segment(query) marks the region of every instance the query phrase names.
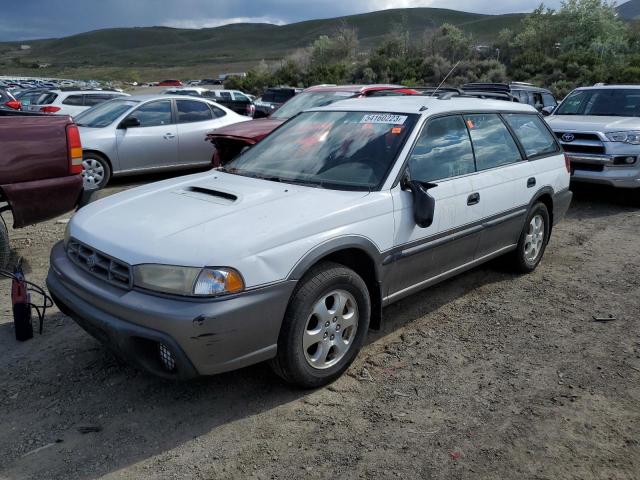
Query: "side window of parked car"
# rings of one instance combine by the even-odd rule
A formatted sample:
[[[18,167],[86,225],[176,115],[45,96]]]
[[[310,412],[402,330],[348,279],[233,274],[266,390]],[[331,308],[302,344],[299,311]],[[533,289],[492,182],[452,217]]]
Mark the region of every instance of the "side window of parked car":
[[[190,123],[210,120],[213,118],[211,110],[208,104],[202,102],[190,100],[177,100],[178,123]]]
[[[113,98],[113,95],[104,94],[100,94],[98,95],[85,95],[84,104],[84,106],[94,106],[109,100]]]
[[[62,104],[66,105],[75,106],[83,106],[84,102],[83,95],[71,95],[62,101]]]
[[[248,102],[250,102],[249,98],[239,92],[234,92],[233,95],[235,101]]]
[[[140,121],[140,127],[148,127],[172,124],[171,111],[171,100],[160,100],[158,101],[154,101],[143,105],[133,112],[132,115]]]
[[[433,119],[429,121],[422,131],[409,158],[409,171],[412,179],[425,182],[433,181],[475,172],[473,152],[468,132],[462,117],[456,115]]]
[[[210,108],[215,118],[220,118],[225,116],[226,114],[226,112],[220,108],[217,107],[212,105],[209,105]]]
[[[555,99],[552,95],[547,93],[543,93],[542,95],[544,107],[553,106],[557,105],[557,103]]]
[[[475,154],[477,168],[479,171],[494,168],[503,165],[520,161],[522,158],[515,141],[506,126],[497,114],[474,114],[470,115],[465,115],[464,119],[470,134]]]
[[[545,126],[542,121],[537,115],[531,114],[507,114],[503,116],[518,138],[524,149],[528,158],[532,157],[554,153],[559,151],[557,144],[554,137]]]
[[[230,92],[226,92],[222,91],[224,92],[219,92],[220,96],[222,100],[226,100],[231,101],[232,99],[231,93]]]

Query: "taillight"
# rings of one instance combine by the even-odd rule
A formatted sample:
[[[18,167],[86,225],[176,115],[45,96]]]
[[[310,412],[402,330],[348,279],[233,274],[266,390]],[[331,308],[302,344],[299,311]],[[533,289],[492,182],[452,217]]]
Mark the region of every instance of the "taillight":
[[[16,110],[20,110],[21,106],[21,102],[16,100],[12,100],[5,103],[5,106]]]
[[[247,104],[246,109],[246,115],[251,117],[254,115],[255,111],[255,105],[253,104]]]
[[[45,113],[54,113],[58,112],[61,108],[56,106],[44,106],[40,108],[40,112]]]
[[[81,141],[79,131],[77,125],[67,125],[66,131],[68,151],[69,167],[69,173],[73,175],[82,173],[83,168],[82,164],[83,160],[83,155]]]
[[[565,166],[566,168],[568,173],[571,173],[571,163],[569,158],[567,154],[565,152],[564,156],[565,160]]]

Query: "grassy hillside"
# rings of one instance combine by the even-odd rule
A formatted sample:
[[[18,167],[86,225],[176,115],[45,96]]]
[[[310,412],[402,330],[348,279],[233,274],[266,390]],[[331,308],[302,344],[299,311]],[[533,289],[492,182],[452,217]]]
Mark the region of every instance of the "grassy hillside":
[[[624,19],[631,20],[640,18],[640,0],[631,0],[622,4],[617,7],[618,14]]]
[[[434,29],[445,23],[452,23],[472,35],[479,43],[490,41],[504,28],[515,28],[523,16],[518,14],[494,16],[468,13],[444,9],[416,8],[389,10],[329,19],[314,20],[279,26],[267,24],[237,24],[198,30],[161,27],[108,29],[90,32],[63,38],[28,42],[32,49],[18,54],[16,44],[0,44],[0,71],[23,70],[32,64],[51,63],[52,67],[38,70],[38,74],[69,74],[97,70],[112,75],[120,69],[136,69],[143,78],[150,72],[169,68],[175,71],[198,72],[205,66],[210,75],[241,65],[245,66],[262,60],[279,60],[297,48],[307,46],[320,35],[331,34],[343,23],[356,28],[363,48],[372,48],[396,24],[403,24],[414,37],[421,36],[425,30]]]

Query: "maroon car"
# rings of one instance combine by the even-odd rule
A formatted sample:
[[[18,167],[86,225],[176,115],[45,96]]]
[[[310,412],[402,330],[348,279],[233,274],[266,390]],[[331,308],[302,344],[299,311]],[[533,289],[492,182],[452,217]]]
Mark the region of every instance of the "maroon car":
[[[206,138],[216,146],[212,162],[215,167],[225,164],[239,154],[242,150],[255,144],[290,118],[307,109],[323,106],[348,98],[371,96],[379,92],[390,91],[402,95],[420,93],[415,90],[396,85],[360,85],[330,86],[321,85],[308,88],[285,103],[267,119],[255,119],[251,121],[234,124],[214,130]]]
[[[69,116],[55,116],[4,111],[0,110],[0,212],[11,211],[13,219],[13,228],[19,228],[55,217],[73,209],[81,199],[82,189],[82,150],[78,128]],[[0,220],[0,268],[5,267],[9,254],[9,240],[4,221]]]
[[[170,86],[179,87],[183,86],[183,83],[179,80],[171,79],[167,79],[162,81],[158,83],[158,86],[164,87],[167,86],[172,87]]]

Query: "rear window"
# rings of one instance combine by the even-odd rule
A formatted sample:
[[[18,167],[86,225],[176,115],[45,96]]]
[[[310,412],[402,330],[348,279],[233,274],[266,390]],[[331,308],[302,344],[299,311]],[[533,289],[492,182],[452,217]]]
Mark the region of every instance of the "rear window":
[[[75,106],[83,106],[84,102],[83,95],[71,95],[62,101],[62,104],[66,105]]]
[[[178,123],[190,123],[204,121],[212,119],[212,112],[207,103],[190,100],[177,100]]]
[[[529,114],[505,114],[504,118],[513,130],[523,147],[528,158],[558,152],[558,147],[554,137],[545,126],[542,121],[537,115]]]
[[[58,96],[56,93],[50,92],[45,92],[34,102],[32,103],[39,105],[47,105],[51,104],[56,100]]]
[[[278,91],[271,90],[267,90],[262,97],[262,101],[266,102],[277,103],[283,103],[290,99],[290,98],[294,96],[294,92],[287,90],[276,90]]]

